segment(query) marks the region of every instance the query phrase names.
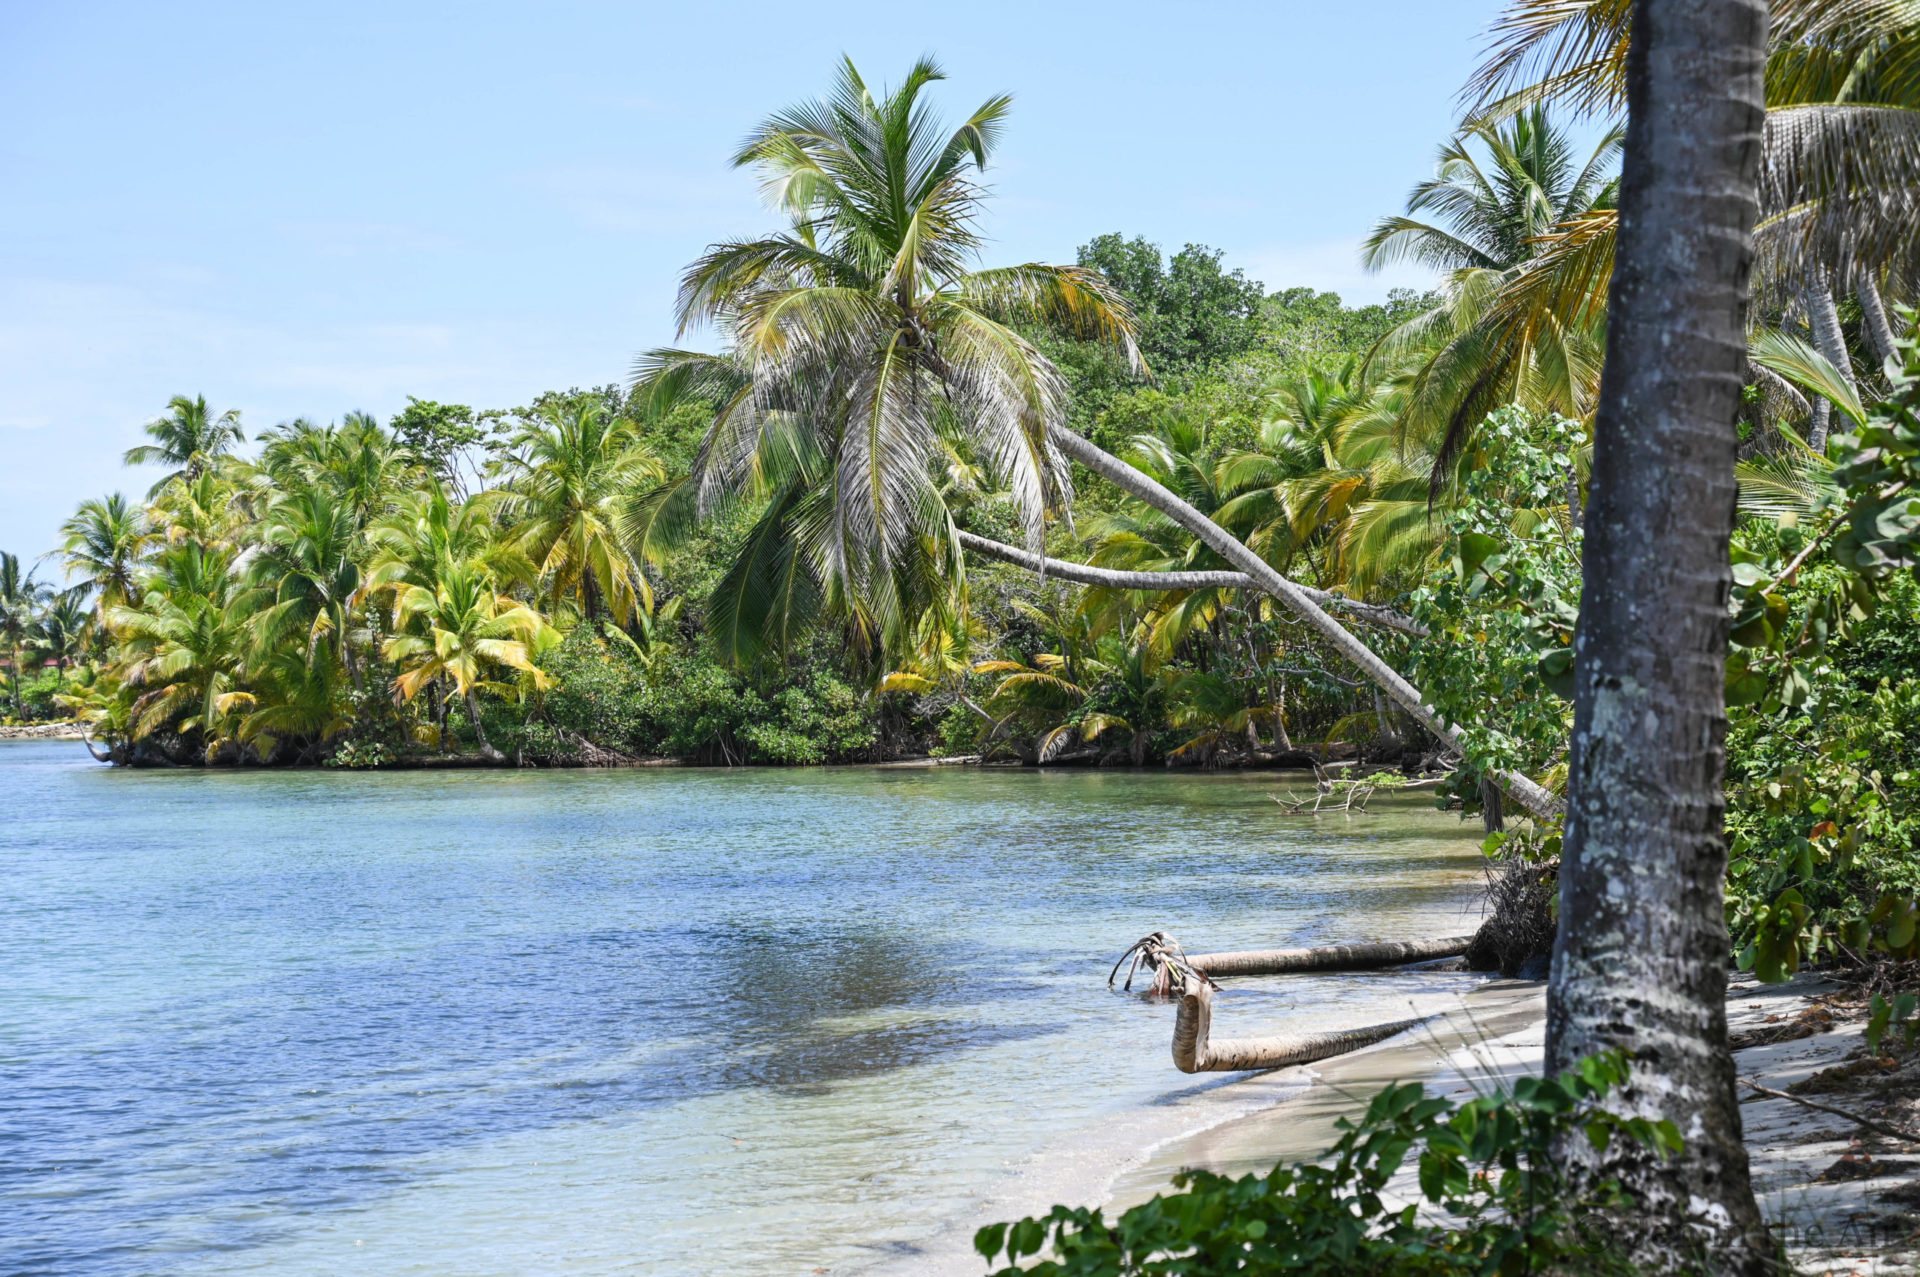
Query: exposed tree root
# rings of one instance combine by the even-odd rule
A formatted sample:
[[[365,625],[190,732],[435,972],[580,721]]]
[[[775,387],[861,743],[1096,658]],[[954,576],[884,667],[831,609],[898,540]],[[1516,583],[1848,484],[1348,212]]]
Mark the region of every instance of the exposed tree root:
[[[1497,970],[1506,978],[1545,979],[1558,924],[1553,909],[1558,895],[1559,862],[1557,858],[1543,863],[1512,860],[1493,862],[1487,868],[1486,918],[1465,955],[1470,968],[1477,971]]]
[[[1217,1041],[1210,1041],[1211,1010],[1214,986],[1204,978],[1189,977],[1184,983],[1178,1006],[1171,1050],[1176,1067],[1185,1073],[1271,1069],[1314,1062],[1336,1056],[1385,1040],[1425,1022],[1421,1019],[1410,1019],[1332,1033]]]
[[[1920,1144],[1920,1132],[1909,1130],[1836,1107],[1786,1092],[1762,1086],[1748,1078],[1739,1078],[1740,1083],[1760,1095],[1773,1099],[1789,1101],[1807,1108],[1842,1118],[1874,1132],[1903,1142]],[[1176,1058],[1179,1049],[1176,1029]]]

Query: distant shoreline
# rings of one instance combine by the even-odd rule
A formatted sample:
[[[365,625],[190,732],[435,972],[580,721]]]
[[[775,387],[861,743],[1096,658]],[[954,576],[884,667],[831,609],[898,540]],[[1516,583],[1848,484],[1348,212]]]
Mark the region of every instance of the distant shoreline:
[[[0,725],[0,740],[26,740],[37,739],[83,741],[87,738],[79,724],[71,722],[35,723],[20,725]]]
[[[114,764],[136,770],[412,771],[417,770],[618,770],[657,768],[682,768],[716,770],[794,770],[862,768],[908,770],[960,767],[1000,770],[1139,772],[1312,772],[1312,755],[1297,752],[1173,769],[1160,765],[1106,766],[1083,760],[1032,764],[1013,757],[983,761],[979,755],[919,756],[880,760],[808,764],[752,763],[705,763],[693,758],[672,756],[579,758],[575,760],[548,758],[491,762],[479,754],[425,754],[400,757],[377,767],[331,768],[322,763],[205,763],[150,760]],[[81,725],[70,722],[0,726],[0,740],[57,740],[83,742],[88,739]],[[1352,766],[1356,760],[1333,758],[1326,766]],[[1369,765],[1367,771],[1395,771],[1391,765]]]

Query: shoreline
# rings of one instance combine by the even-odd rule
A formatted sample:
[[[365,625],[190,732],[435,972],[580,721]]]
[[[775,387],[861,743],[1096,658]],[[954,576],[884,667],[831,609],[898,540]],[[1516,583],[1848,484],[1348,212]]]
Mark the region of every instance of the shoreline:
[[[1357,1117],[1375,1093],[1391,1082],[1421,1080],[1430,1093],[1460,1101],[1543,1068],[1546,984],[1496,979],[1463,995],[1426,1026],[1377,1045],[1310,1066],[1200,1078],[1161,1101],[1204,1099],[1185,1108],[1187,1129],[1169,1133],[1149,1121],[1119,1122],[1129,1135],[1082,1139],[1044,1151],[908,1258],[866,1269],[878,1277],[916,1273],[942,1277],[977,1277],[982,1263],[971,1247],[972,1231],[984,1224],[1043,1214],[1055,1204],[1102,1207],[1110,1219],[1168,1189],[1173,1175],[1189,1167],[1237,1177],[1316,1157],[1336,1140],[1338,1120]],[[1742,1088],[1742,1113],[1756,1194],[1766,1219],[1787,1245],[1796,1267],[1823,1272],[1830,1264],[1885,1277],[1920,1275],[1920,1162],[1874,1154],[1917,1152],[1786,1099],[1759,1097]],[[1767,1043],[1769,1025],[1804,1023],[1839,986],[1814,972],[1774,987],[1734,972],[1728,987],[1729,1032],[1736,1037],[1736,1075],[1784,1092],[1861,1054],[1864,1020],[1839,1021],[1805,1036]],[[1421,1201],[1411,1163],[1388,1190]]]
[[[1211,766],[1171,768],[1160,765],[1105,765],[1086,760],[1040,764],[1014,759],[983,761],[979,755],[923,755],[881,760],[796,764],[754,762],[738,763],[706,763],[684,756],[621,757],[601,760],[490,761],[478,754],[423,754],[407,756],[377,767],[329,767],[322,763],[145,762],[111,763],[95,759],[103,764],[132,770],[404,772],[426,770],[514,770],[594,771],[672,768],[721,771],[754,770],[776,771],[833,770],[920,770],[966,766],[983,770],[1129,773],[1150,772],[1312,774],[1310,768],[1288,761],[1246,760]],[[80,725],[71,722],[0,725],[0,741],[65,741],[84,743],[89,739]],[[1378,764],[1377,770],[1396,771],[1391,765]]]
[[[76,722],[62,722],[36,723],[12,725],[0,725],[0,740],[60,740],[82,742],[86,739],[83,728]]]
[[[1167,1059],[1168,1090],[1157,1099],[1100,1127],[1042,1150],[1009,1169],[1007,1181],[981,1190],[964,1213],[908,1255],[859,1270],[877,1277],[978,1277],[984,1265],[972,1246],[972,1233],[985,1224],[1043,1214],[1055,1204],[1104,1207],[1112,1215],[1160,1192],[1182,1166],[1202,1164],[1201,1150],[1235,1145],[1251,1136],[1259,1170],[1285,1158],[1314,1156],[1332,1141],[1333,1121],[1363,1106],[1377,1086],[1367,1085],[1364,1076],[1378,1070],[1395,1079],[1433,1067],[1436,1044],[1456,1044],[1482,1036],[1490,1026],[1506,1032],[1543,1015],[1544,985],[1491,978],[1466,993],[1435,993],[1403,1000],[1434,1020],[1421,1030],[1318,1064],[1252,1073],[1180,1074]],[[1286,1149],[1265,1150],[1268,1126],[1300,1132]],[[1167,1042],[1171,1034],[1171,1006],[1168,1002]],[[1370,972],[1355,979],[1382,979]]]

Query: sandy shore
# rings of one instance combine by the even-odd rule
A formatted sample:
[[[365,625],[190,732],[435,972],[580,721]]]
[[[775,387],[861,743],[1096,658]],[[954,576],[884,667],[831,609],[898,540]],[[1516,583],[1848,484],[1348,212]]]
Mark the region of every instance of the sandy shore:
[[[1149,1106],[1008,1168],[1006,1182],[985,1191],[964,1217],[911,1253],[871,1270],[883,1274],[979,1277],[985,1265],[972,1248],[972,1234],[982,1225],[1046,1212],[1053,1204],[1130,1206],[1165,1189],[1171,1176],[1184,1165],[1267,1170],[1279,1159],[1312,1157],[1332,1141],[1333,1122],[1367,1100],[1386,1080],[1430,1073],[1450,1051],[1518,1031],[1542,1018],[1543,986],[1529,982],[1489,981],[1466,995],[1434,995],[1421,999],[1382,998],[1383,1018],[1412,1013],[1435,1017],[1415,1033],[1318,1065],[1256,1073],[1181,1075],[1167,1056],[1168,1091]],[[1156,1049],[1170,1052],[1172,1006],[1167,1007],[1168,1040]],[[1391,974],[1354,977],[1391,981]]]
[[[1353,1116],[1388,1082],[1421,1077],[1431,1091],[1463,1099],[1542,1068],[1545,986],[1530,982],[1492,981],[1439,1010],[1427,1027],[1377,1046],[1308,1067],[1196,1079],[1150,1112],[1114,1124],[1111,1130],[1033,1159],[946,1233],[881,1272],[977,1277],[984,1267],[971,1248],[971,1234],[980,1224],[1042,1213],[1054,1203],[1105,1206],[1112,1216],[1165,1190],[1174,1173],[1189,1166],[1235,1175],[1267,1170],[1279,1162],[1313,1158],[1335,1140],[1337,1120]],[[1755,1185],[1764,1211],[1803,1273],[1920,1274],[1920,1161],[1902,1156],[1920,1151],[1789,1100],[1750,1096],[1743,1109]],[[1735,1053],[1740,1076],[1782,1092],[1862,1054],[1864,1023],[1839,1016],[1810,1037],[1744,1046]],[[1736,1043],[1788,1031],[1809,1015],[1825,1021],[1836,986],[1813,975],[1775,987],[1737,976],[1729,989],[1729,1024]],[[1861,1106],[1844,1094],[1810,1096],[1854,1113]],[[1410,1170],[1403,1191],[1417,1198]]]
[[[38,740],[45,739],[78,741],[86,739],[79,725],[71,722],[58,723],[36,723],[21,725],[0,725],[0,740]]]

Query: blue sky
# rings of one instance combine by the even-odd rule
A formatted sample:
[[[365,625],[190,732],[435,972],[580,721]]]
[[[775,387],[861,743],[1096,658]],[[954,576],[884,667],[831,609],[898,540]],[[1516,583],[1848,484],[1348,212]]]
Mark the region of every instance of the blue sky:
[[[1355,243],[1432,167],[1495,0],[1331,4],[1313,0],[1236,4],[457,4],[109,4],[2,0],[0,17],[0,548],[33,557],[55,545],[57,525],[80,499],[115,489],[143,493],[152,476],[117,461],[173,393],[205,394],[215,408],[240,407],[249,433],[298,415],[331,420],[356,407],[389,416],[411,395],[488,407],[521,404],[541,390],[620,380],[636,351],[668,340],[675,274],[712,239],[771,226],[749,175],[726,167],[732,145],[769,110],[821,92],[843,51],[873,80],[895,80],[918,53],[933,51],[951,76],[936,92],[955,117],[997,90],[1016,94],[1015,115],[994,169],[989,261],[1070,260],[1076,245],[1105,230],[1214,246],[1271,288],[1305,283],[1369,301],[1419,273],[1366,277],[1355,264]]]

